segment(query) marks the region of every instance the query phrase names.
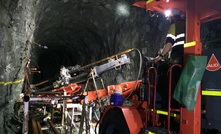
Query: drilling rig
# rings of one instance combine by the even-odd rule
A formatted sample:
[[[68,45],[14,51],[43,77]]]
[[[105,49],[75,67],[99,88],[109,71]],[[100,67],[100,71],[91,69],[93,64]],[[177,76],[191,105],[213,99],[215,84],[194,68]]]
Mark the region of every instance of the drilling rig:
[[[108,85],[106,89],[103,85],[103,89],[97,89],[95,79],[101,74],[111,69],[117,69],[122,66],[130,63],[130,59],[125,54],[135,49],[130,49],[118,54],[108,57],[104,59],[82,67],[78,66],[66,67],[61,67],[60,74],[60,78],[54,82],[49,91],[45,88],[41,90],[29,90],[24,93],[24,112],[23,133],[29,133],[29,106],[35,104],[43,106],[43,111],[46,111],[46,106],[50,105],[51,111],[51,116],[42,118],[48,122],[55,133],[59,133],[59,130],[72,132],[77,126],[76,122],[80,123],[78,127],[78,133],[82,133],[84,126],[86,133],[92,133],[91,129],[91,112],[95,102],[99,104],[99,115],[95,114],[97,123],[95,129],[99,126],[99,133],[102,134],[148,134],[200,134],[203,128],[201,116],[204,112],[201,107],[201,97],[204,95],[211,95],[217,97],[221,96],[219,91],[203,90],[200,84],[201,79],[193,84],[198,85],[195,87],[196,91],[194,108],[190,110],[180,102],[175,108],[173,105],[172,96],[174,89],[172,89],[173,79],[173,69],[178,68],[183,72],[188,65],[190,56],[202,57],[202,44],[200,41],[200,24],[221,18],[221,1],[217,0],[200,0],[149,0],[145,1],[139,0],[132,5],[144,9],[153,16],[171,9],[177,9],[186,14],[186,43],[184,46],[184,65],[172,64],[168,69],[168,82],[165,88],[166,94],[161,93],[160,100],[157,87],[158,83],[158,71],[152,58],[145,57],[142,64],[145,69],[144,74],[144,78],[140,80],[136,79],[133,81],[125,82],[115,85]],[[60,111],[61,118],[60,126],[55,126],[53,116],[56,111]],[[86,91],[89,79],[93,81],[95,89],[94,91]],[[43,128],[39,128],[39,122],[32,120],[33,129],[40,132]],[[215,124],[213,128],[221,132],[219,125]],[[103,106],[103,99],[110,104]],[[80,120],[76,121],[77,115],[81,115]],[[108,60],[106,64],[99,64]],[[89,68],[91,71],[84,71]],[[195,74],[192,71],[191,75]],[[185,88],[180,91],[185,91]]]
[[[171,104],[172,100],[171,85],[173,77],[174,75],[169,75],[169,88],[164,88],[168,90],[167,100],[167,111],[162,111],[161,109],[157,109],[157,94],[156,96],[157,89],[157,85],[155,81],[157,81],[154,77],[152,78],[153,82],[151,84],[149,76],[145,81],[148,87],[146,92],[149,93],[144,100],[140,100],[137,98],[142,98],[140,93],[134,93],[130,100],[132,105],[124,105],[118,106],[112,105],[108,106],[104,113],[102,115],[100,121],[100,134],[109,133],[114,133],[127,134],[125,133],[136,134],[144,133],[153,134],[153,133],[160,134],[166,133],[193,134],[200,134],[203,128],[202,123],[201,116],[204,112],[201,108],[201,97],[204,95],[211,95],[216,97],[220,97],[220,93],[218,90],[214,91],[202,91],[202,88],[200,84],[201,79],[195,83],[197,91],[194,96],[196,101],[193,109],[189,109],[184,105],[180,103],[179,107],[173,108]],[[182,68],[182,73],[185,68],[188,67],[189,56],[202,57],[202,44],[200,41],[200,24],[208,22],[221,18],[221,1],[213,0],[209,1],[205,0],[197,1],[199,0],[148,0],[146,1],[136,1],[133,5],[140,8],[144,9],[152,16],[159,13],[163,13],[168,10],[177,9],[186,15],[186,44],[184,44],[184,56],[183,58],[185,62],[183,66],[177,65],[172,65],[169,69],[169,74],[171,74],[174,66]],[[155,77],[157,75],[154,67],[150,67],[147,71],[147,77],[151,71]],[[216,129],[220,132],[220,128],[215,122],[211,128]],[[143,90],[141,85],[137,90]],[[184,87],[181,91],[185,91],[188,89]],[[180,77],[184,78],[181,73]],[[180,81],[181,85],[184,81]],[[192,76],[197,75],[193,73]],[[164,115],[166,117],[161,117]]]

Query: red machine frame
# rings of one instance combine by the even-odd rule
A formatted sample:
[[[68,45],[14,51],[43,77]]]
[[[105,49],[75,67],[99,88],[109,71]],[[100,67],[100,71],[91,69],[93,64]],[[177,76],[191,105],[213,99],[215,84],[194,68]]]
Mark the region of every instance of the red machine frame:
[[[187,55],[202,55],[202,44],[200,41],[200,24],[211,21],[216,19],[221,18],[221,1],[213,0],[207,1],[209,0],[199,0],[201,1],[193,0],[148,0],[146,1],[137,1],[132,5],[148,10],[155,11],[163,13],[166,10],[172,8],[176,8],[186,14],[186,39],[187,45],[184,46],[184,56],[185,54],[184,61]],[[181,121],[180,122],[180,134],[201,134],[201,86],[200,88],[198,93],[195,107],[193,111],[190,111],[183,107],[180,110]],[[132,118],[135,113],[137,112],[135,108],[123,107],[118,107],[121,108],[131,134],[139,133],[144,126],[141,117]],[[109,111],[110,109],[113,107],[109,107]],[[170,133],[169,129],[167,133]],[[170,109],[168,113],[170,113]],[[102,124],[102,119],[101,122]]]

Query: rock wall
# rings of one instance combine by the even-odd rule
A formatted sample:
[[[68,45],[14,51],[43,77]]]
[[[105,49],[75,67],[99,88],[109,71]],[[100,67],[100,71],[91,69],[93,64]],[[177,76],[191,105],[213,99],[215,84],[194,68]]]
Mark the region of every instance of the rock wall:
[[[39,80],[33,80],[33,84],[39,82],[54,76],[58,72],[61,65],[69,66],[78,64],[82,66],[112,55],[130,48],[138,48],[143,55],[153,56],[163,44],[167,30],[169,25],[161,15],[154,15],[149,13],[142,9],[131,6],[134,1],[121,0],[123,1],[101,0],[96,0],[92,1],[86,0],[35,0],[0,0],[0,125],[0,133],[19,133],[21,129],[21,122],[13,109],[16,109],[15,103],[20,101],[20,94],[24,88],[24,69],[29,59],[31,59],[31,65],[38,68],[43,74],[33,76]],[[104,74],[105,84],[114,84],[130,80],[134,80],[137,78],[138,68],[140,61],[138,53],[136,51],[129,54],[131,58],[131,69],[124,68]],[[32,82],[31,77],[29,82]]]
[[[204,50],[211,48],[220,48],[221,46],[221,19],[217,19],[219,20],[216,20],[209,22],[206,23],[201,25],[201,41],[203,45]]]
[[[36,20],[35,41],[43,46],[47,45],[48,49],[36,48],[36,58],[42,71],[42,75],[36,76],[36,79],[45,80],[55,76],[53,75],[59,72],[60,65],[68,66],[78,64],[83,66],[131,48],[138,48],[144,56],[145,55],[154,56],[159,49],[163,44],[169,24],[163,17],[164,16],[158,14],[154,15],[142,9],[132,6],[133,1],[125,1],[127,0],[115,1],[108,0],[102,1],[99,0],[91,1],[84,0],[80,1],[55,1],[49,0],[46,2],[41,2],[38,16]],[[138,72],[137,68],[139,64],[139,60],[137,52],[131,55],[132,63],[132,70],[125,71],[123,74],[127,75],[125,81],[131,76],[130,80],[134,80]],[[118,77],[123,80],[123,76],[118,76],[119,72],[110,72],[111,77],[107,76],[105,78],[115,78],[113,79],[107,79],[106,84],[121,82],[114,79]],[[70,58],[66,58],[68,54]],[[52,62],[54,63],[52,67]],[[69,59],[69,61],[65,60]]]
[[[24,67],[30,55],[31,46],[30,42],[32,42],[33,38],[33,34],[35,27],[34,16],[35,18],[35,12],[34,8],[36,7],[38,1],[22,0],[1,0],[0,3],[0,125],[0,133],[15,133],[19,128],[14,127],[10,124],[9,120],[14,116],[14,106],[15,102],[19,101],[21,91],[22,91],[23,87],[24,71]]]

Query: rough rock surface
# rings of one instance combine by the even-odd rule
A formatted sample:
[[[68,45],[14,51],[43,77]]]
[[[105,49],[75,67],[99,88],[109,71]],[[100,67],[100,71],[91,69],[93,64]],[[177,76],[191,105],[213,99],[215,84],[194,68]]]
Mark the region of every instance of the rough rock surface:
[[[168,25],[161,15],[152,17],[144,10],[132,6],[133,1],[116,1],[108,0],[104,1],[96,0],[92,1],[84,0],[37,0],[33,1],[29,0],[0,0],[0,7],[0,75],[1,86],[0,109],[0,132],[7,133],[15,133],[20,129],[15,127],[10,123],[14,114],[14,104],[20,101],[19,97],[24,87],[22,80],[24,77],[24,68],[30,58],[31,60],[31,67],[37,67],[42,73],[33,75],[34,80],[30,79],[30,83],[37,83],[55,76],[59,71],[60,65],[69,66],[73,66],[77,64],[83,66],[93,62],[112,55],[130,48],[138,48],[143,54],[153,56],[163,43]],[[134,52],[129,55],[132,57],[132,66],[130,72],[126,69],[115,71],[106,75],[106,80],[107,84],[111,83],[115,83],[131,79],[132,80],[136,79],[139,62],[138,54]],[[8,83],[13,81],[17,83]]]
[[[145,10],[132,6],[133,1],[113,1],[109,0],[105,1],[96,0],[92,2],[87,0],[77,1],[53,1],[49,0],[41,3],[41,4],[36,22],[36,27],[34,37],[36,42],[42,45],[42,48],[35,48],[37,55],[33,58],[37,58],[39,66],[43,68],[42,73],[38,78],[47,79],[54,76],[58,71],[61,65],[68,66],[78,64],[82,66],[86,65],[130,48],[138,48],[143,54],[152,55],[152,57],[163,43],[168,25],[162,16],[158,16],[151,17]],[[132,58],[135,65],[139,64],[135,58],[136,54]],[[134,71],[132,76],[134,77],[136,71]],[[111,77],[113,78],[117,77],[117,74]],[[48,49],[44,49],[45,45]]]
[[[37,3],[33,1],[27,0],[1,0],[0,3],[0,79],[1,83],[0,88],[0,133],[14,133],[20,128],[14,127],[9,123],[9,119],[13,118],[14,110],[14,106],[15,102],[19,101],[19,97],[23,87],[22,79],[24,78],[24,67],[26,62],[30,55],[31,45],[30,43],[33,39],[33,33],[35,29],[35,16],[36,12],[35,7]],[[13,82],[14,80],[14,84],[9,82]]]
[[[215,20],[211,22],[207,22],[207,23],[201,25],[201,41],[203,45],[204,50],[211,48],[220,48],[221,46],[221,19],[217,19],[219,20]]]
[[[37,83],[55,76],[59,71],[60,65],[69,66],[73,66],[77,64],[83,66],[101,59],[112,55],[130,48],[137,48],[141,51],[142,55],[154,56],[157,51],[163,44],[169,24],[161,15],[157,15],[153,16],[144,10],[136,7],[132,7],[133,0],[69,0],[0,0],[0,89],[0,133],[18,133],[20,128],[13,126],[14,108],[14,104],[20,101],[20,94],[24,88],[23,80],[24,76],[24,68],[29,59],[31,59],[31,67],[37,67],[41,72],[41,74],[34,74],[33,79],[29,79],[31,83]],[[120,70],[108,72],[104,74],[105,84],[114,84],[130,80],[135,80],[138,72],[139,56],[137,52],[133,52],[128,55],[131,57],[131,69],[124,68]],[[211,32],[210,29],[216,29],[217,26],[220,30],[220,25],[209,25],[209,23],[203,31],[204,35],[202,39],[206,42],[212,37],[220,37],[220,32]],[[16,83],[9,83],[14,81]]]

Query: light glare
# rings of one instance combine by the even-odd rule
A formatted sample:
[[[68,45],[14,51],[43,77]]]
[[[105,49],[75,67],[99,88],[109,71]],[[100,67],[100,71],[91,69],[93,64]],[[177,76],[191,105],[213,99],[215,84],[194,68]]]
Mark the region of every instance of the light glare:
[[[127,16],[129,15],[129,10],[128,6],[123,4],[119,4],[117,7],[117,13],[118,15]]]
[[[166,17],[167,17],[171,16],[171,10],[167,10],[164,12],[165,16]]]

